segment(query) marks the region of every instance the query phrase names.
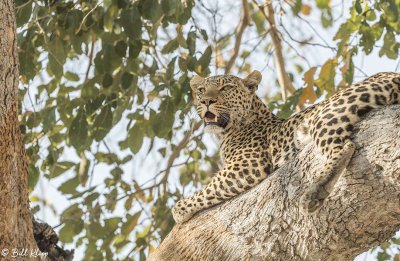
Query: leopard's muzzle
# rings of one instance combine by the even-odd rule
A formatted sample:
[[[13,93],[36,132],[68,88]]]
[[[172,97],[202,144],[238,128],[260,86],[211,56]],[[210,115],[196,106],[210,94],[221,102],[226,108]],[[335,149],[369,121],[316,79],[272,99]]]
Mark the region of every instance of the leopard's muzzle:
[[[209,111],[207,111],[204,118],[205,126],[213,125],[216,126],[223,128],[225,128],[228,124],[230,119],[228,114],[224,113],[222,113],[218,116],[213,113]]]

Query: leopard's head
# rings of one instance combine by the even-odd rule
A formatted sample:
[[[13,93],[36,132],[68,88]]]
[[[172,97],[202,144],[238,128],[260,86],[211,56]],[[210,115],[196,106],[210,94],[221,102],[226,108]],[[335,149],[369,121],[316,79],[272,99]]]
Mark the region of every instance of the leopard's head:
[[[205,78],[199,76],[195,76],[191,79],[190,84],[193,94],[194,101],[199,115],[204,121],[206,131],[214,133],[221,133],[235,127],[239,127],[249,120],[249,113],[251,110],[251,106],[256,96],[255,92],[262,77],[260,71],[252,71],[246,78],[242,79],[238,77],[230,75],[225,75],[213,76]]]

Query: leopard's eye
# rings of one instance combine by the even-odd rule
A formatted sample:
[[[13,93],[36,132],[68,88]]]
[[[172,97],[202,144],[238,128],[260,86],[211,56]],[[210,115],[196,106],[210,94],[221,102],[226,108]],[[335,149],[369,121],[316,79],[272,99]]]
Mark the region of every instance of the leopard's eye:
[[[223,86],[218,90],[221,91],[225,91],[231,88],[233,86],[229,85],[225,85]]]
[[[204,87],[200,87],[199,89],[198,87],[198,91],[201,95],[202,94],[205,92],[205,88]]]

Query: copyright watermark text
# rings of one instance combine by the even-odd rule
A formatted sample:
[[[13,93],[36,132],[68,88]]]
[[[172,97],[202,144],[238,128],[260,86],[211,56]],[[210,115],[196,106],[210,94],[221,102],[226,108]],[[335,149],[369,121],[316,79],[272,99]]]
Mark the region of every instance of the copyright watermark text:
[[[9,248],[4,248],[0,250],[0,256],[3,257],[19,258],[24,257],[32,257],[37,258],[44,259],[47,257],[48,253],[44,252],[42,252],[38,249],[19,248],[15,248],[7,249]]]

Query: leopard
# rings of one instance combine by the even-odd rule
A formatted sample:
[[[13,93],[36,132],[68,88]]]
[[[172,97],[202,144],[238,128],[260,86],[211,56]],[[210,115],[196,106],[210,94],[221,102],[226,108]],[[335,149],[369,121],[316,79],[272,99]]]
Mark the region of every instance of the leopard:
[[[233,75],[220,75],[204,77],[196,75],[189,81],[196,111],[204,123],[204,130],[216,136],[219,143],[219,151],[222,164],[219,170],[204,188],[189,197],[180,199],[172,209],[173,218],[177,224],[185,223],[198,212],[226,201],[256,186],[296,155],[309,143],[313,143],[325,159],[324,167],[317,173],[317,178],[299,198],[299,207],[303,213],[312,215],[318,211],[329,196],[342,173],[349,163],[356,148],[352,138],[356,123],[372,110],[400,102],[400,73],[390,72],[381,72],[353,85],[343,88],[327,99],[292,115],[288,119],[281,118],[274,114],[256,93],[262,78],[260,71],[253,71],[244,79]]]

